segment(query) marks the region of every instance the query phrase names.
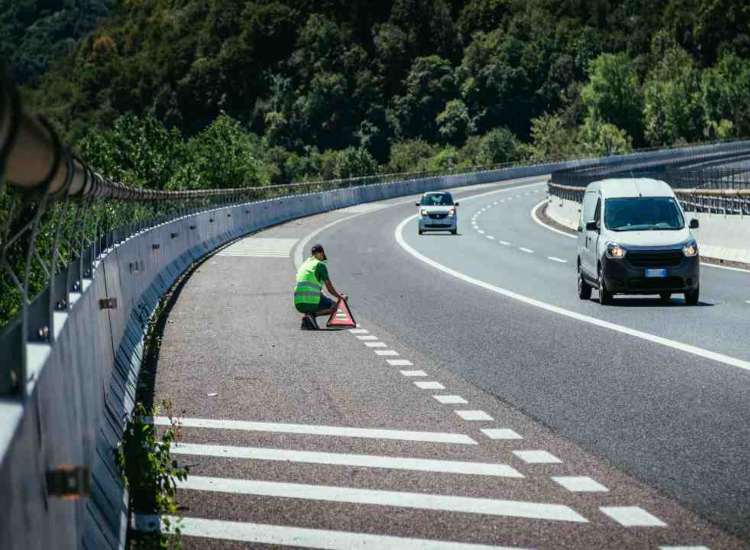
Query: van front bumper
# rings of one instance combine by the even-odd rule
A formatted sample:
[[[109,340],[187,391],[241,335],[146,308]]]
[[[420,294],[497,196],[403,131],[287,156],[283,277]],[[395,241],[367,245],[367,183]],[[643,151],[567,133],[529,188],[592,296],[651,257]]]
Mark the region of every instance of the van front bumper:
[[[700,267],[699,256],[689,257],[684,257],[675,265],[634,265],[628,260],[627,253],[624,259],[612,259],[605,256],[601,259],[602,275],[607,290],[614,293],[629,294],[657,294],[663,292],[674,292],[678,293],[695,290],[699,287]],[[666,269],[666,277],[646,277],[646,269]]]

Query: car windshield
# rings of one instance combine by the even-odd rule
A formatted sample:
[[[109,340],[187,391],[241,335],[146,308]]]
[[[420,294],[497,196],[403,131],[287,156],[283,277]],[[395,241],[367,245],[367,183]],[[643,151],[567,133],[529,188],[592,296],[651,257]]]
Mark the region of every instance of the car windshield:
[[[639,197],[635,198],[614,198],[606,199],[604,215],[604,221],[607,228],[614,231],[678,230],[684,228],[684,218],[674,198],[668,197]]]
[[[433,193],[431,194],[427,194],[422,197],[421,204],[423,206],[450,206],[454,204],[452,196],[450,193]]]

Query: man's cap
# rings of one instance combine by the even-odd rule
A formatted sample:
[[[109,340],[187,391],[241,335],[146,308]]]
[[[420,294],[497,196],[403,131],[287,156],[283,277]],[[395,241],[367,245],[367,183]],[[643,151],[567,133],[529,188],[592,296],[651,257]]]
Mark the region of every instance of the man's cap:
[[[324,252],[323,246],[320,244],[314,244],[311,249],[311,253],[314,254],[318,252]]]

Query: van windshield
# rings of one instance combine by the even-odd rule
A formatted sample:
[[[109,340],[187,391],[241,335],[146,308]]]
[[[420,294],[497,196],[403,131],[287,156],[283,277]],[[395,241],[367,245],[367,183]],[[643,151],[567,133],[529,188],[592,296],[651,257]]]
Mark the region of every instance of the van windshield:
[[[607,228],[614,231],[678,230],[684,228],[684,218],[674,198],[668,197],[635,197],[633,198],[610,198],[605,201],[604,221]]]
[[[426,194],[422,197],[421,202],[421,206],[451,206],[454,204],[452,196],[450,193],[432,193],[430,194]]]

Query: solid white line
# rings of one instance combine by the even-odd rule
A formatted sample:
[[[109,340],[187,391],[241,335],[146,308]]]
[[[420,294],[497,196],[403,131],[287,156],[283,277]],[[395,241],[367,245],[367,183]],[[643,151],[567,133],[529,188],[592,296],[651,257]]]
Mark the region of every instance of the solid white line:
[[[442,384],[436,381],[417,381],[413,383],[419,388],[422,389],[441,390],[446,388]]]
[[[488,438],[495,440],[520,440],[524,438],[512,429],[481,429],[480,431],[484,433]]]
[[[420,370],[401,370],[400,372],[403,376],[408,377],[426,377],[427,375],[426,371]]]
[[[383,342],[375,341],[377,342],[364,342],[365,346],[369,347],[370,348],[383,348],[388,346]]]
[[[733,271],[738,272],[746,273],[750,273],[750,270],[735,267],[727,266],[704,262],[700,262],[702,267],[709,267],[713,268]]]
[[[323,501],[365,504],[488,515],[583,523],[589,522],[585,518],[566,505],[455,496],[421,493],[375,490],[334,486],[329,486],[196,476],[189,476],[185,481],[177,481],[178,489],[216,492]]]
[[[659,550],[710,550],[709,547],[704,546],[700,545],[701,546],[659,546]]]
[[[543,204],[547,202],[547,198],[538,203],[531,209],[530,213],[532,220],[541,226],[548,230],[568,238],[575,239],[578,237],[552,227],[545,223],[537,216],[536,212],[539,207]]]
[[[404,359],[388,359],[387,362],[390,366],[413,366],[413,363],[411,361]]]
[[[411,441],[440,443],[477,444],[472,438],[463,434],[363,428],[315,425],[227,420],[194,418],[178,418],[179,425],[184,428],[198,428],[280,433],[357,438]],[[169,418],[157,416],[153,418],[153,424],[163,426],[171,425]]]
[[[554,313],[583,322],[631,336],[707,359],[746,370],[750,370],[750,362],[652,334],[569,310],[499,287],[464,274],[437,262],[418,252],[405,241],[403,235],[403,228],[417,216],[410,216],[403,220],[395,230],[395,238],[399,245],[407,252],[417,259],[439,270],[465,282],[472,284],[514,300]]]
[[[462,397],[458,395],[433,395],[433,398],[442,404],[465,404],[469,402]]]
[[[519,247],[519,251],[520,250],[527,253],[533,254],[535,252],[531,249],[530,249],[523,247]]]
[[[551,479],[563,487],[572,492],[608,492],[609,490],[603,485],[591,478],[586,476],[553,476]]]
[[[469,421],[489,421],[494,420],[490,415],[485,412],[481,410],[455,410],[454,412],[460,417],[464,420]]]
[[[172,453],[185,455],[253,460],[278,461],[295,463],[316,464],[402,470],[501,477],[522,479],[523,475],[514,468],[506,464],[448,460],[442,460],[389,456],[303,451],[256,447],[245,447],[180,443],[171,447]]]
[[[599,507],[602,512],[624,527],[666,527],[667,524],[643,509],[635,506],[624,506],[620,507]]]
[[[265,524],[188,517],[164,516],[162,520],[162,531],[170,532],[178,525],[182,536],[278,546],[289,546],[331,550],[371,550],[375,548],[398,550],[514,550],[510,547],[492,546],[487,545],[391,536]],[[140,515],[138,522],[147,522],[149,517]],[[151,522],[158,524],[159,518],[153,515]]]
[[[356,336],[356,338],[361,341],[373,341],[378,340],[378,337],[374,335],[360,335]]]
[[[514,455],[529,464],[553,464],[562,462],[560,459],[547,451],[541,450],[523,450],[521,451],[512,451]]]
[[[393,350],[374,350],[377,355],[382,356],[398,356],[399,354],[397,351]]]
[[[554,261],[560,263],[567,263],[567,260],[562,259],[557,257],[552,256],[548,256],[547,258],[552,261]]]

